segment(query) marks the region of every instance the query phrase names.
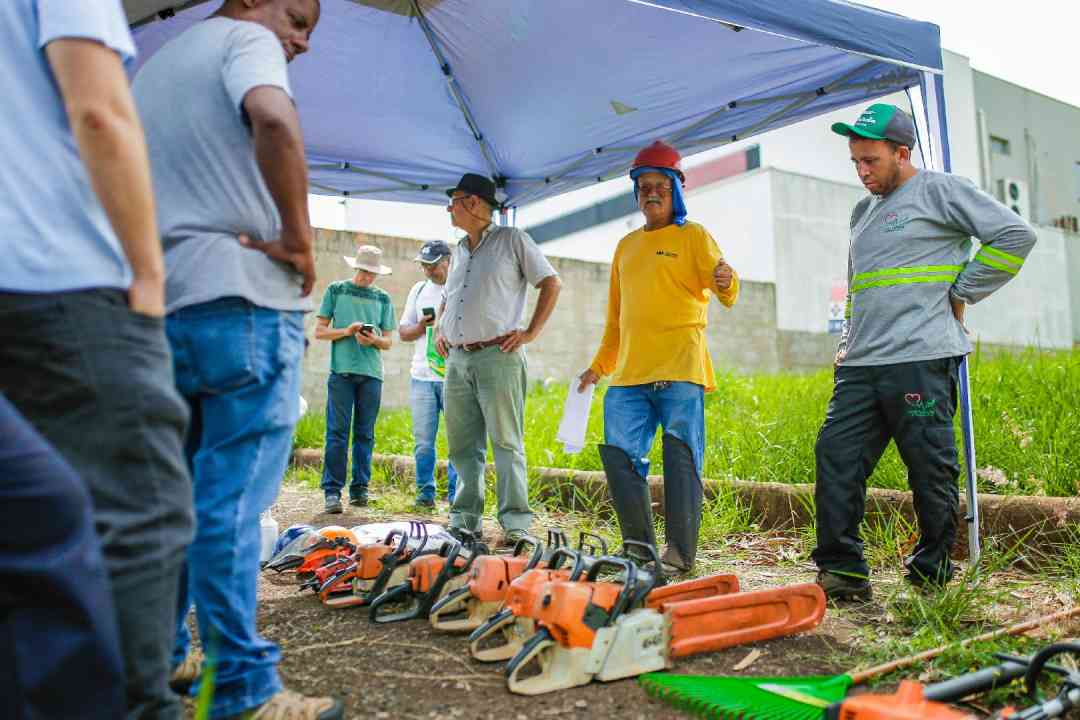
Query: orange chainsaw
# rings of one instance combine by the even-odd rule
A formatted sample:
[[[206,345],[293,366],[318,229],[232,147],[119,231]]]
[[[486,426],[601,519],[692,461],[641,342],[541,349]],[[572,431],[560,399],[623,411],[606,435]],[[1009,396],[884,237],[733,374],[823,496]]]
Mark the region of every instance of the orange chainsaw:
[[[400,584],[408,577],[410,561],[423,555],[427,546],[428,536],[426,524],[421,522],[410,522],[410,531],[393,529],[381,543],[361,545],[348,561],[342,560],[333,572],[323,580],[316,591],[324,605],[335,608],[361,606],[383,593],[387,586]]]
[[[589,556],[582,547],[576,550],[566,547],[558,547],[544,566],[530,569],[510,583],[506,591],[503,607],[470,634],[469,647],[472,658],[482,662],[495,662],[508,660],[518,652],[526,640],[534,634],[536,629],[533,617],[527,612],[537,588],[555,580],[579,580],[599,556]],[[568,568],[561,567],[566,559],[573,564]]]
[[[278,574],[293,573],[300,583],[310,581],[316,569],[339,559],[350,555],[355,551],[357,543],[356,535],[349,529],[339,526],[328,526],[317,531],[310,531],[296,540],[292,552],[286,551],[266,565],[264,569],[272,571]]]
[[[535,695],[586,684],[595,679],[604,682],[671,667],[676,658],[804,632],[816,627],[824,615],[827,600],[817,584],[805,584],[751,592],[734,592],[725,576],[688,581],[656,589],[663,577],[641,569],[628,557],[610,556],[597,559],[582,581],[556,580],[539,585],[519,610],[532,618],[538,629],[510,661],[505,670],[509,690],[518,694]],[[619,572],[619,581],[599,581],[602,570]]]
[[[552,553],[560,547],[568,546],[569,542],[562,530],[548,529],[546,547],[533,537],[527,536],[516,544],[512,555],[489,555],[477,558],[469,572],[466,585],[447,594],[431,608],[429,619],[434,629],[449,632],[466,632],[474,630],[502,608],[511,582],[533,568],[546,567]],[[533,551],[526,557],[525,550],[531,547]]]
[[[488,547],[466,534],[465,542],[451,541],[444,542],[438,553],[422,555],[410,561],[408,578],[403,582],[391,587],[370,602],[369,616],[371,621],[378,623],[398,622],[428,616],[433,605],[448,593],[464,586],[468,580],[468,572],[478,557],[488,554]],[[388,611],[394,606],[404,604],[405,608],[396,612]]]

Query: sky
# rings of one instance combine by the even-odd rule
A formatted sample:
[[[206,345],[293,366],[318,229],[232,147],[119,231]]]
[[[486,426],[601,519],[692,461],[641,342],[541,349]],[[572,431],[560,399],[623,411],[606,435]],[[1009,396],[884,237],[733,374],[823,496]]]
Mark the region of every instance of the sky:
[[[935,23],[941,27],[942,47],[968,57],[973,68],[1080,107],[1080,78],[1077,73],[1076,48],[1080,41],[1080,3],[1075,0],[1025,0],[1021,2],[987,2],[983,0],[858,0],[860,4]]]
[[[860,0],[860,4],[934,23],[941,27],[942,47],[968,57],[972,68],[1080,107],[1080,74],[1077,70],[1077,48],[1080,44],[1080,0],[1026,0],[1010,3],[981,0]],[[450,228],[445,208],[373,201],[343,201],[337,198],[312,196],[311,211],[315,226],[430,239],[456,240],[460,232]],[[518,218],[518,226],[525,226],[580,207],[620,191],[594,186],[523,209]]]

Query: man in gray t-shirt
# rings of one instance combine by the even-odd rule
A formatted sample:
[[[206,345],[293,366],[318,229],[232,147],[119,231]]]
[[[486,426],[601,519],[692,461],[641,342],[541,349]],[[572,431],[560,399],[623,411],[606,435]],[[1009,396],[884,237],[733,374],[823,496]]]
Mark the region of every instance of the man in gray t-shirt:
[[[904,563],[909,581],[917,586],[946,584],[954,572],[948,555],[956,533],[959,464],[953,429],[959,361],[971,350],[963,323],[964,308],[991,294],[1018,273],[1037,237],[1023,219],[961,177],[914,168],[910,159],[915,136],[912,119],[894,105],[872,104],[854,124],[834,123],[832,131],[848,137],[852,161],[870,196],[859,202],[852,216],[848,269],[848,297],[843,334],[837,353],[834,393],[816,444],[816,479],[817,545],[812,555],[820,570],[818,583],[834,599],[866,599],[871,593],[859,529],[864,510],[866,481],[891,438],[907,466],[920,533],[919,542]],[[968,263],[973,235],[982,247]]]
[[[201,637],[217,644],[211,718],[231,717],[257,710],[260,715],[329,719],[342,717],[340,701],[305,697],[283,690],[277,672],[280,650],[255,631],[256,593],[260,540],[259,515],[273,503],[287,466],[299,395],[299,370],[304,344],[302,311],[308,309],[314,273],[303,141],[286,71],[287,62],[306,51],[320,12],[319,0],[226,0],[218,11],[160,48],[138,72],[133,89],[146,130],[165,252],[167,332],[173,353],[177,386],[193,411],[188,454],[194,480],[197,532],[187,556],[188,583],[179,600],[174,685],[198,684],[198,666],[188,658],[190,639],[185,619],[194,602]]]
[[[443,391],[449,456],[458,473],[458,485],[450,516],[451,529],[480,533],[484,508],[484,465],[489,437],[492,443],[497,477],[498,520],[504,531],[503,543],[513,544],[526,534],[533,517],[529,506],[524,449],[524,414],[526,379],[525,345],[537,338],[555,306],[561,285],[558,275],[530,237],[518,228],[495,226],[490,219],[497,203],[494,183],[485,177],[468,172],[448,194],[452,224],[469,233],[454,250],[446,286],[444,307],[439,313],[438,352],[447,358]],[[522,328],[528,287],[537,287],[540,292],[529,326]]]

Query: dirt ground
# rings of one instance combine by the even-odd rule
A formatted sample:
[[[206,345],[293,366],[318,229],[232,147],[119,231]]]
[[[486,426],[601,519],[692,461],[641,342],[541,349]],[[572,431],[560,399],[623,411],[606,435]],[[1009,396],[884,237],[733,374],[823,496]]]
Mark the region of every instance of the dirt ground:
[[[464,718],[487,719],[578,718],[636,720],[688,717],[665,704],[651,699],[634,680],[599,683],[537,697],[516,696],[506,690],[502,663],[486,664],[472,660],[466,648],[466,636],[436,633],[425,619],[390,625],[369,624],[366,608],[328,610],[312,594],[266,580],[260,579],[258,620],[261,633],[281,646],[284,658],[280,670],[286,686],[311,695],[336,695],[344,700],[347,718]],[[859,642],[856,627],[877,622],[882,611],[872,604],[855,611],[829,612],[820,627],[809,634],[726,650],[677,662],[674,673],[711,675],[801,675],[841,673],[851,668],[843,662]],[[383,519],[347,506],[344,515],[328,516],[321,513],[322,494],[285,485],[273,512],[282,529],[296,523],[351,526]],[[731,567],[745,589],[811,581],[814,575],[809,564],[796,570],[736,560]],[[755,657],[747,667],[745,660],[756,650]],[[423,519],[438,522],[445,514]]]

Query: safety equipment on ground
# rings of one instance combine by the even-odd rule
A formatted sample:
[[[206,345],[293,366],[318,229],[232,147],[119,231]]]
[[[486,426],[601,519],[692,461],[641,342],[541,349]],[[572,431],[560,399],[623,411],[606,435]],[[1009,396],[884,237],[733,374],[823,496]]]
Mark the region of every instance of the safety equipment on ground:
[[[1073,608],[888,662],[868,669],[830,677],[774,677],[762,678],[678,675],[663,673],[645,675],[640,682],[648,693],[677,706],[691,708],[710,717],[753,718],[757,720],[822,720],[825,709],[845,701],[848,689],[877,677],[933,659],[946,652],[1042,628],[1052,623],[1080,616],[1080,605]],[[1005,656],[1003,664],[924,688],[921,698],[941,702],[960,699],[976,692],[988,690],[1030,673],[1040,673],[1038,654],[1031,661]],[[1007,720],[1030,720],[1054,715],[1010,716],[1006,713]],[[875,717],[885,720],[889,715],[867,715],[849,717],[865,720]],[[848,714],[837,716],[847,720]]]
[[[631,171],[644,167],[649,167],[669,169],[675,172],[685,185],[685,176],[681,168],[681,155],[674,147],[658,139],[640,151],[636,156],[631,167]]]
[[[695,561],[703,504],[703,486],[690,448],[683,440],[666,432],[662,437],[664,470],[664,505],[666,546],[661,557],[664,563],[685,572],[691,570]]]
[[[535,695],[586,684],[593,680],[609,681],[671,667],[676,658],[804,632],[816,627],[824,615],[827,600],[817,584],[804,584],[751,592],[739,592],[729,576],[707,577],[658,588],[658,577],[629,560],[626,547],[622,555],[599,558],[580,581],[555,580],[536,587],[530,602],[521,603],[538,628],[506,666],[508,689],[518,694]],[[603,571],[618,572],[617,581],[600,581]],[[650,567],[661,568],[657,558]]]
[[[301,565],[308,550],[315,544],[323,539],[314,528],[307,526],[292,526],[285,531],[279,539],[273,554],[265,568],[280,573],[295,569]]]
[[[651,506],[651,497],[648,481],[637,472],[628,454],[620,448],[611,445],[601,444],[598,447],[612,502],[624,541],[632,541],[654,547],[656,543]]]
[[[434,629],[446,632],[472,632],[503,607],[510,584],[528,570],[539,567],[546,567],[551,555],[559,548],[570,544],[562,530],[548,529],[546,546],[531,536],[524,537],[516,544],[511,556],[489,555],[477,558],[469,572],[466,585],[447,594],[431,608],[429,619]]]
[[[476,541],[474,537],[466,537],[465,542],[451,541],[444,542],[438,553],[423,555],[410,561],[408,578],[404,582],[393,585],[370,602],[369,618],[374,622],[381,623],[397,622],[417,618],[427,618],[434,604],[448,593],[467,585],[469,571],[478,557],[489,553],[487,546]],[[393,613],[390,609],[403,604],[403,609]]]

